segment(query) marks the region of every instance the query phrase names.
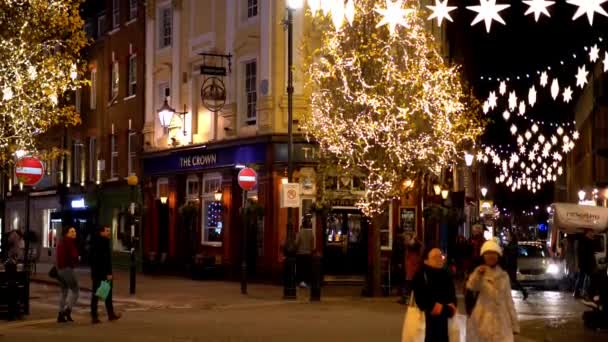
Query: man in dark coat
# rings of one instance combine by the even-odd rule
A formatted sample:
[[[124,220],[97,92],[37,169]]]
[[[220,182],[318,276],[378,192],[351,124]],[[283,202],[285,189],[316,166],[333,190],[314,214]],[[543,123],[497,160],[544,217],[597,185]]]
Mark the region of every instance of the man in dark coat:
[[[575,288],[575,297],[586,296],[588,291],[589,284],[597,266],[596,263],[594,246],[593,242],[594,236],[594,232],[591,230],[587,230],[584,235],[580,239],[578,245],[578,251],[579,274]]]
[[[98,298],[94,293],[100,286],[102,281],[106,280],[112,282],[113,277],[112,274],[111,248],[111,244],[110,240],[111,236],[110,228],[107,226],[102,226],[96,233],[91,242],[91,271],[93,290],[91,301],[91,315],[93,324],[99,323],[98,312]],[[114,312],[112,298],[112,286],[108,295],[105,301],[106,310],[110,321],[118,320],[121,316]]]
[[[503,252],[504,258],[504,268],[509,276],[512,288],[522,291],[524,301],[528,298],[528,294],[526,290],[517,279],[518,262],[519,250],[518,239],[516,234],[512,232],[509,235],[509,242],[505,247]]]

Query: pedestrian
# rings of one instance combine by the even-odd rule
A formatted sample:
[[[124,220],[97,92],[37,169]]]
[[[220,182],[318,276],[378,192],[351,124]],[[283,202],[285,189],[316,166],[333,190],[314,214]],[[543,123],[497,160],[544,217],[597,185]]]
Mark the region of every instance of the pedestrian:
[[[575,287],[575,291],[574,295],[576,299],[582,297],[589,302],[588,293],[589,284],[597,266],[595,256],[595,251],[593,242],[594,236],[593,230],[587,229],[584,234],[579,238],[578,245],[578,261],[579,271]]]
[[[412,235],[408,240],[406,246],[406,261],[405,270],[406,274],[405,287],[405,296],[409,297],[411,291],[413,279],[420,267],[421,263],[422,244],[416,235]]]
[[[470,238],[469,243],[471,250],[469,270],[468,271],[470,272],[482,263],[480,253],[482,245],[486,242],[486,240],[483,234],[484,230],[483,225],[479,224],[475,224],[472,228],[472,234]]]
[[[120,319],[121,315],[115,313],[113,306],[112,298],[113,278],[111,254],[111,242],[110,244],[111,233],[110,226],[101,226],[91,240],[91,267],[92,285],[93,293],[91,297],[91,318],[93,324],[101,323],[98,316],[98,298],[95,294],[96,290],[100,287],[102,281],[109,281],[111,285],[110,290],[105,300],[106,311],[108,316],[108,321],[114,321]]]
[[[63,232],[63,236],[58,245],[56,253],[57,255],[56,264],[58,279],[61,289],[59,307],[59,311],[57,321],[59,323],[72,322],[71,313],[78,299],[79,293],[79,287],[78,280],[74,271],[79,261],[79,256],[76,244],[76,239],[77,235],[76,230],[73,226],[68,226]]]
[[[572,292],[575,288],[575,285],[579,270],[578,269],[578,257],[576,252],[578,243],[576,239],[574,234],[569,234],[565,239],[564,249],[563,254],[564,254],[565,262],[567,273],[567,280],[568,290]]]
[[[449,338],[448,319],[454,317],[457,312],[457,302],[454,283],[447,269],[444,268],[445,262],[445,257],[439,248],[432,247],[425,250],[422,255],[425,261],[414,277],[413,282],[414,297],[416,304],[425,314],[426,327],[425,330],[425,342],[449,342]]]
[[[300,283],[299,286],[306,289],[311,280],[312,262],[312,253],[314,249],[314,239],[312,227],[312,220],[306,215],[296,237],[296,274]]]
[[[398,292],[397,294],[400,298],[397,302],[401,304],[406,304],[405,287],[405,237],[403,233],[400,234],[396,235],[393,241],[391,257],[391,262],[392,274],[391,279],[393,283],[397,288]]]
[[[478,293],[477,298],[468,323],[467,332],[467,342],[514,342],[514,334],[519,334],[519,324],[512,297],[509,276],[499,265],[499,257],[503,254],[500,247],[495,241],[491,240],[483,244],[480,253],[484,263],[477,267],[469,277],[466,286],[467,290]]]
[[[6,272],[7,280],[8,318],[10,321],[22,318],[21,317],[21,313],[19,309],[19,301],[20,297],[18,289],[18,266],[23,260],[23,248],[24,244],[22,232],[19,229],[9,232],[6,240],[7,242],[7,259],[4,266]]]
[[[509,276],[512,287],[522,292],[523,298],[526,301],[528,297],[528,292],[520,283],[517,278],[518,262],[519,252],[519,248],[517,235],[512,231],[509,235],[509,241],[504,250],[504,260],[505,270]]]

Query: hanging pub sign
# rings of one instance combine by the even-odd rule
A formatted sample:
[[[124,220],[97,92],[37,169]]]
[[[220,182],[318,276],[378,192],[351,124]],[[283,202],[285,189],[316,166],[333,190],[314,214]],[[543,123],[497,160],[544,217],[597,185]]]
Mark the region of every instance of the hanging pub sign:
[[[201,65],[200,67],[200,71],[201,75],[216,76],[226,76],[227,72],[226,68],[222,66],[223,67],[205,65]]]
[[[220,78],[216,77],[208,77],[204,82],[201,88],[201,99],[204,106],[209,110],[213,112],[217,112],[221,110],[225,104],[226,100],[226,91],[225,86],[223,82]]]

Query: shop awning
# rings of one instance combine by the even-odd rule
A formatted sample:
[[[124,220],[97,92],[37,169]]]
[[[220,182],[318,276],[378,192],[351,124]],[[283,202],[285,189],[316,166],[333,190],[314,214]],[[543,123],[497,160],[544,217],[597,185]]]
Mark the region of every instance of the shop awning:
[[[551,226],[567,233],[578,233],[582,232],[586,229],[591,229],[597,232],[605,231],[608,227],[608,208],[593,206],[579,205],[568,203],[556,203],[552,205],[552,217],[550,221]]]

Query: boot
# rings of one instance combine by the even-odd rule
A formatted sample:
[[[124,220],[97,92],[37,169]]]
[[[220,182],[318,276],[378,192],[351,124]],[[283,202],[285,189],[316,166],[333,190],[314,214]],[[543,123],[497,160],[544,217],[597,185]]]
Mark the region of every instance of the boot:
[[[64,311],[64,315],[65,319],[69,322],[74,322],[74,321],[71,316],[71,309],[69,308]]]
[[[117,314],[113,313],[109,315],[108,316],[108,320],[111,321],[116,321],[120,319],[122,317],[121,314]]]
[[[97,317],[92,317],[92,321],[91,319],[92,324],[97,324],[101,323],[100,319]]]
[[[65,323],[67,322],[64,312],[59,312],[58,315],[57,322],[60,323]]]

